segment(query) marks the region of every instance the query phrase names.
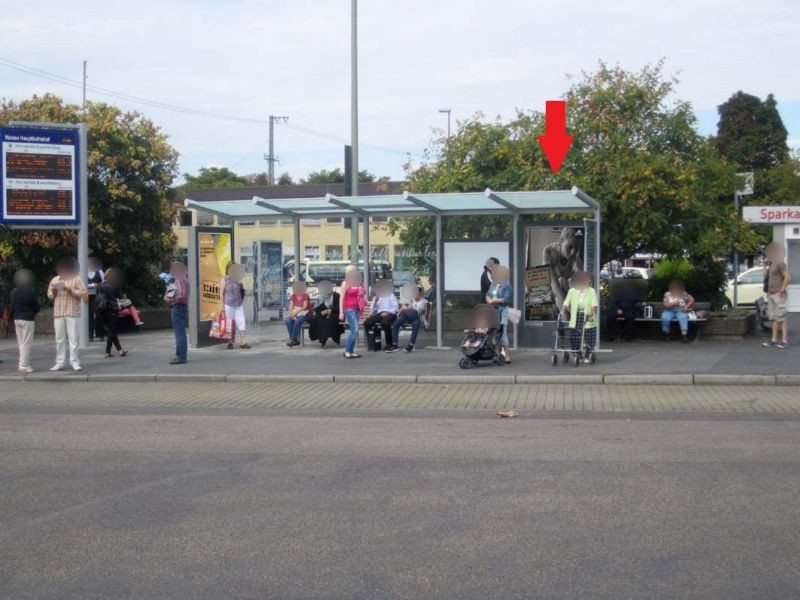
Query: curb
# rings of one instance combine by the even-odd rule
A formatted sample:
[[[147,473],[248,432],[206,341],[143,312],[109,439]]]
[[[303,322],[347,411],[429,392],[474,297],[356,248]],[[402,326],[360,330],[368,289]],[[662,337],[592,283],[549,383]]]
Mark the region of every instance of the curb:
[[[603,384],[603,375],[592,375],[580,374],[571,376],[565,375],[516,375],[515,382],[519,384]]]
[[[776,376],[772,375],[738,375],[716,374],[698,374],[694,376],[694,385],[715,385],[730,386],[734,385],[761,386],[774,386],[776,383]]]
[[[607,375],[603,376],[603,383],[611,385],[693,385],[694,379],[691,374],[668,374],[630,375],[621,374],[617,375]]]
[[[467,385],[480,384],[521,385],[637,385],[641,386],[656,385],[689,386],[693,385],[726,386],[781,386],[800,387],[800,375],[710,374],[635,374],[515,375],[475,375],[469,376],[447,375],[406,375],[390,374],[384,375],[362,374],[321,375],[259,374],[191,374],[187,373],[91,374],[37,372],[26,376],[14,374],[0,375],[0,382],[51,382],[128,383],[164,382],[255,383],[301,383],[330,384],[334,383],[409,384],[424,384]]]

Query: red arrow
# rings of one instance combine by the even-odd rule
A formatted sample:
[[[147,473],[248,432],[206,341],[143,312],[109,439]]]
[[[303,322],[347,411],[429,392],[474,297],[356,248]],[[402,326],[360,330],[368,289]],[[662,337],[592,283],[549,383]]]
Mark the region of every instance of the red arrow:
[[[574,137],[566,134],[566,101],[546,101],[546,128],[545,135],[538,136],[538,140],[547,158],[553,172],[558,173]]]

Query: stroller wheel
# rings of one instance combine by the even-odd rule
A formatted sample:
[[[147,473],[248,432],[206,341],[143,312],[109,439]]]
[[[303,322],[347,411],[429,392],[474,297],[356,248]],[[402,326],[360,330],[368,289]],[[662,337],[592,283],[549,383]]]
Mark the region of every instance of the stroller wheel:
[[[590,360],[591,364],[595,364],[597,361],[597,357],[596,353],[592,352],[590,356]]]
[[[576,369],[579,365],[581,360],[579,354],[576,353],[573,359],[573,364]]]
[[[464,357],[460,359],[459,363],[459,367],[463,369],[468,369],[472,367],[473,365],[471,360],[466,357]]]
[[[558,357],[555,353],[551,356],[551,360],[552,366],[557,366],[558,364]]]

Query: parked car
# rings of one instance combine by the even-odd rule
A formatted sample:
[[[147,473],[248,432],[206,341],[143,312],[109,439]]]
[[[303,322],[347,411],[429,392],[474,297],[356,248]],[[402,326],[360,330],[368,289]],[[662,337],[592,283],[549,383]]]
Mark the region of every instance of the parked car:
[[[738,280],[738,305],[754,305],[758,299],[764,297],[763,287],[764,279],[764,272],[762,267],[753,267],[740,274]],[[734,292],[733,282],[727,283],[725,292],[728,300],[731,305],[733,304]]]
[[[652,270],[648,268],[640,267],[622,267],[622,271],[623,275],[629,278],[642,279],[650,279],[652,275]]]

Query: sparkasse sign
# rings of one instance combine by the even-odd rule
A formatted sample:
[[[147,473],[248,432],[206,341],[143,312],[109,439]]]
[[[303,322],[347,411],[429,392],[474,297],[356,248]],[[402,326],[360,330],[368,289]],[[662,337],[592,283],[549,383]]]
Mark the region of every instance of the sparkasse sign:
[[[800,206],[747,206],[743,208],[743,219],[748,222],[753,223],[780,224],[778,223],[800,223]]]

